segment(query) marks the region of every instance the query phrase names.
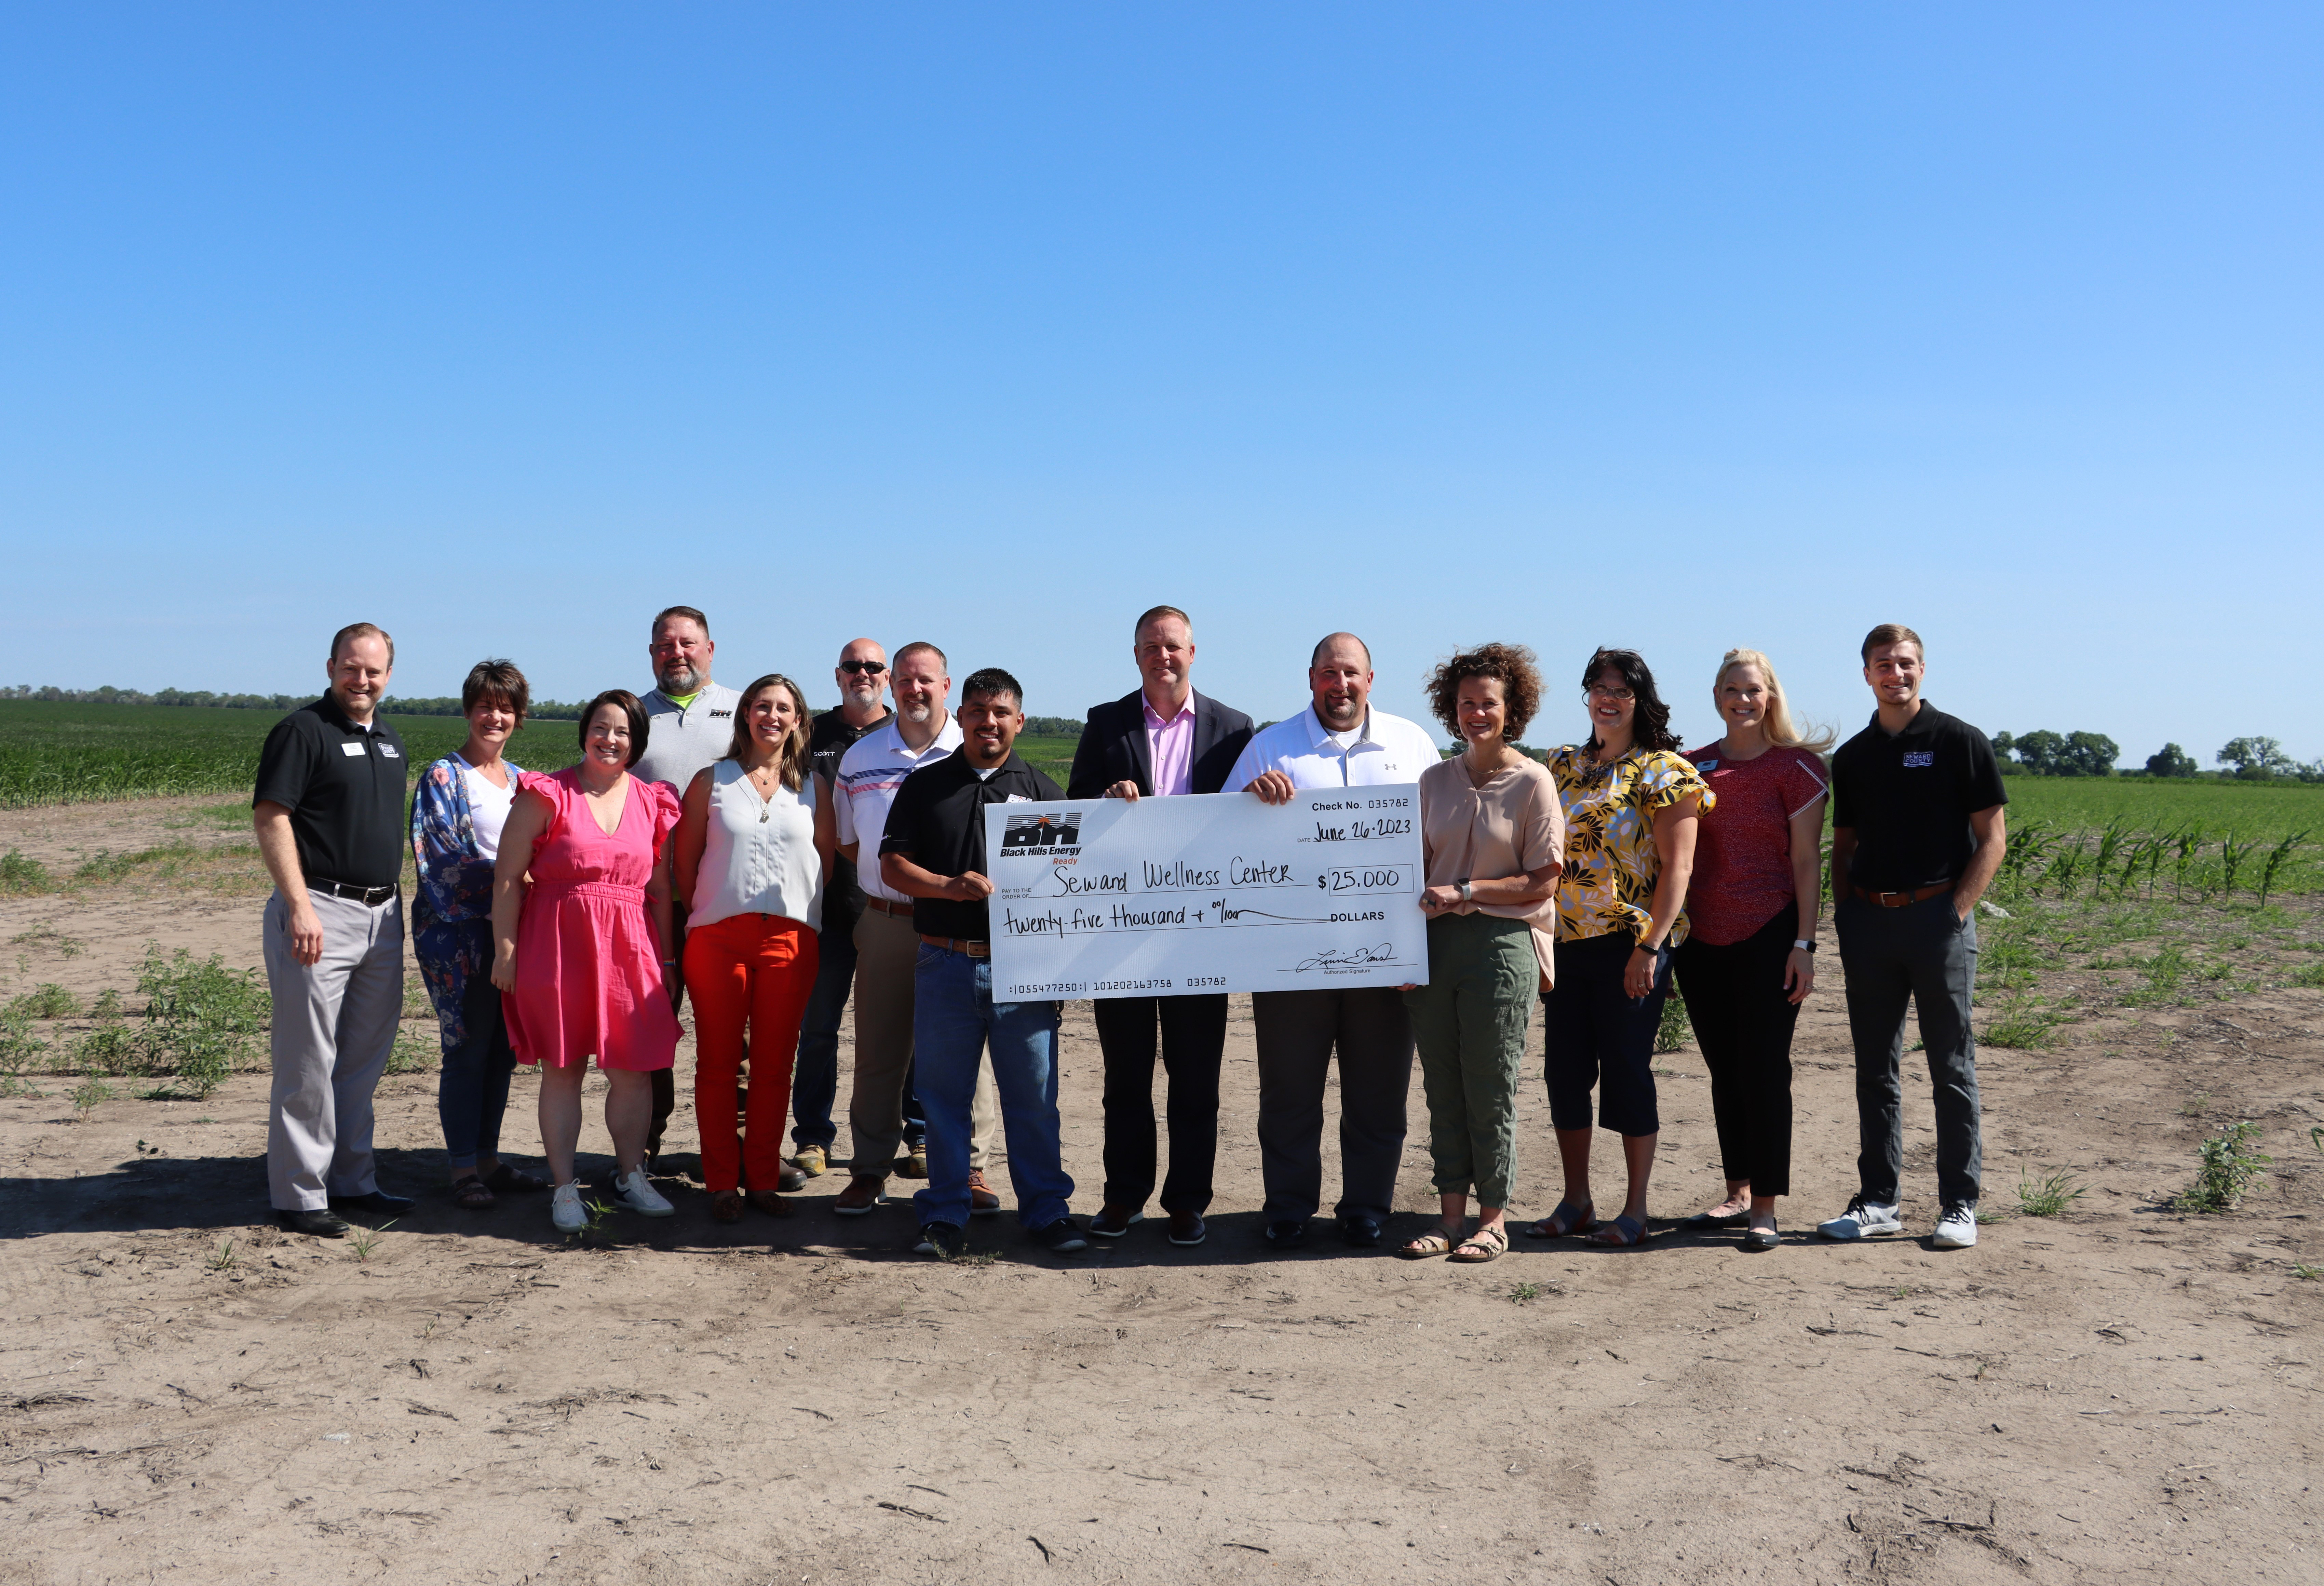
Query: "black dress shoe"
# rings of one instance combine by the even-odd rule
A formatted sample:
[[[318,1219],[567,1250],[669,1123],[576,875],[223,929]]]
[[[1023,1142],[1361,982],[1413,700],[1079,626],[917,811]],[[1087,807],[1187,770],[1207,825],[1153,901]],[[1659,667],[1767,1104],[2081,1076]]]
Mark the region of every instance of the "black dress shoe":
[[[381,1214],[400,1214],[409,1211],[416,1204],[413,1199],[376,1190],[364,1194],[351,1196],[334,1195],[329,1197],[329,1205],[336,1210],[351,1210]]]
[[[326,1238],[342,1238],[350,1231],[350,1224],[328,1210],[278,1210],[275,1214],[279,1224],[284,1231]]]
[[[1748,1213],[1738,1213],[1719,1217],[1709,1213],[1699,1213],[1682,1220],[1676,1226],[1679,1231],[1700,1232],[1747,1227],[1748,1222]]]
[[[1174,1213],[1169,1217],[1169,1240],[1174,1246],[1191,1247],[1203,1243],[1207,1236],[1207,1227],[1203,1218],[1192,1213]]]
[[[1269,1244],[1277,1248],[1295,1248],[1305,1244],[1307,1230],[1307,1219],[1303,1218],[1282,1220],[1268,1224],[1263,1235]]]
[[[777,1188],[780,1194],[795,1194],[804,1188],[807,1176],[804,1171],[794,1166],[786,1165],[780,1169]]]
[[[1369,1216],[1359,1214],[1348,1214],[1338,1219],[1338,1228],[1342,1239],[1350,1245],[1365,1248],[1377,1247],[1381,1241],[1383,1232],[1380,1223]]]

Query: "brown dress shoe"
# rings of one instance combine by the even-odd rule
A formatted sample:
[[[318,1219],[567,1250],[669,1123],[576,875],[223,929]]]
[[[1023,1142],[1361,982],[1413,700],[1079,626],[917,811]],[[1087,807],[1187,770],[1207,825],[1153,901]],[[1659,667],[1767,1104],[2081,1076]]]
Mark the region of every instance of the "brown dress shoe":
[[[835,1213],[844,1215],[864,1214],[886,1203],[884,1176],[855,1176],[834,1201],[833,1208]]]
[[[744,1203],[742,1194],[735,1189],[714,1193],[711,1202],[711,1213],[715,1221],[723,1224],[732,1224],[739,1222],[742,1216]]]
[[[969,1175],[969,1184],[972,1214],[981,1216],[995,1215],[1001,1210],[1001,1199],[988,1185],[982,1170],[973,1168]]]
[[[795,1206],[774,1191],[751,1190],[747,1196],[750,1205],[763,1213],[779,1218],[787,1218],[795,1215]]]

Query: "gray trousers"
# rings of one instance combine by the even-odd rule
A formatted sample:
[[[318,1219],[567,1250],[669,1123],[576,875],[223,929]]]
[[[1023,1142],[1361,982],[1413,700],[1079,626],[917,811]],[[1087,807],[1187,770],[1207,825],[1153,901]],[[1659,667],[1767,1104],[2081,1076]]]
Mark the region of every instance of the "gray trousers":
[[[292,955],[288,907],[278,891],[264,907],[263,953],[272,1000],[272,1080],[268,1148],[268,1177],[272,1206],[285,1211],[322,1209],[331,1195],[361,1195],[377,1188],[373,1150],[374,1090],[392,1053],[401,1010],[405,926],[400,896],[374,907],[334,896],[311,895],[324,936],[322,955],[315,964],[300,965]]]
[[[1939,1200],[1945,1204],[1978,1199],[1981,1170],[1979,1106],[1970,1010],[1978,947],[1976,919],[1960,920],[1951,893],[1898,908],[1886,908],[1847,896],[1834,911],[1854,1049],[1860,1137],[1859,1190],[1866,1200],[1889,1205],[1898,1203],[1902,1166],[1899,1065],[1907,1001],[1916,1007],[1934,1096]]]
[[[1310,1218],[1320,1206],[1323,1096],[1334,1049],[1339,1058],[1342,1193],[1334,1213],[1386,1220],[1391,1213],[1406,1130],[1406,1098],[1416,1047],[1402,993],[1393,986],[1254,993],[1253,1005],[1259,1089],[1258,1123],[1267,1220],[1270,1222]]]

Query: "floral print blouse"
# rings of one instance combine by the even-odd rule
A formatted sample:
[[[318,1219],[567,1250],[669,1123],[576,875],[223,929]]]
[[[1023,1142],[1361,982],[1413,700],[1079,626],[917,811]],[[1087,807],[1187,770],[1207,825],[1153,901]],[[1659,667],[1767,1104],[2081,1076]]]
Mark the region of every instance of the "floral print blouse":
[[[468,764],[457,752],[433,762],[420,776],[411,806],[411,843],[418,876],[411,913],[412,951],[438,1019],[441,1042],[447,1056],[457,1051],[466,1039],[464,1002],[471,978],[489,971],[492,948],[490,927],[494,864],[478,852],[464,775]],[[513,762],[504,762],[513,788],[522,771]]]
[[[1649,929],[1660,862],[1651,827],[1654,814],[1693,794],[1699,811],[1712,808],[1716,798],[1690,762],[1675,752],[1635,749],[1610,765],[1600,765],[1588,745],[1567,745],[1550,753],[1546,763],[1557,785],[1565,816],[1564,867],[1556,893],[1558,941],[1578,941],[1620,932],[1638,940]],[[1684,941],[1689,925],[1683,908],[1666,940],[1672,947]]]

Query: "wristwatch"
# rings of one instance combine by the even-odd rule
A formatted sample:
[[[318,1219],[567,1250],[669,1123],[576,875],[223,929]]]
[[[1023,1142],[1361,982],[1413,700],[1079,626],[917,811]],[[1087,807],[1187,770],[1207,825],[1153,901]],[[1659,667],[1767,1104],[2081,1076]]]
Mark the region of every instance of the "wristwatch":
[[[1794,950],[1812,954],[1816,951],[1817,945],[1814,941],[1796,939],[1792,944]]]
[[[1458,884],[1462,900],[1465,903],[1473,902],[1473,889],[1470,879],[1462,879]]]

